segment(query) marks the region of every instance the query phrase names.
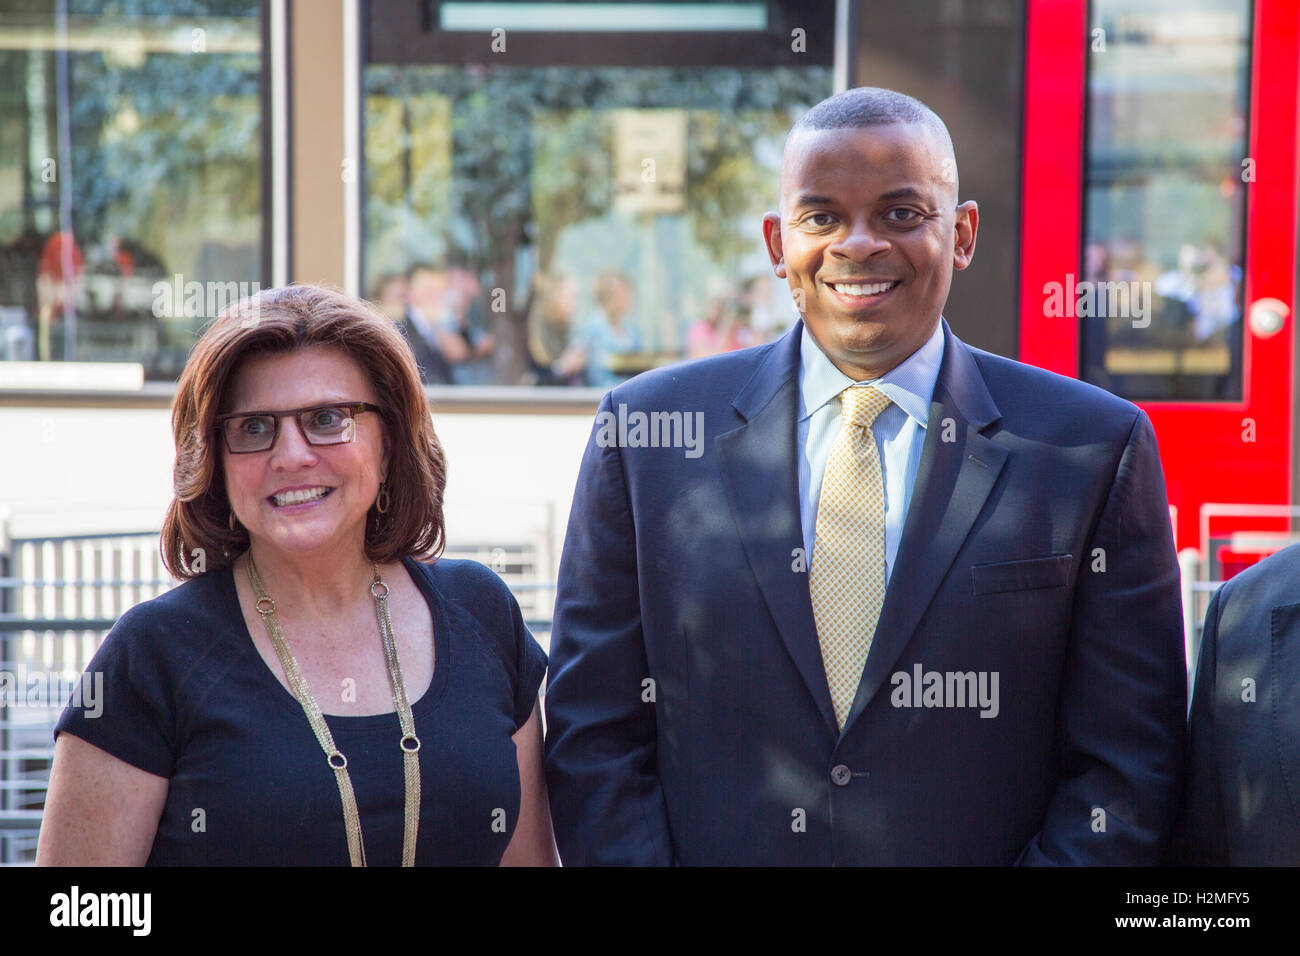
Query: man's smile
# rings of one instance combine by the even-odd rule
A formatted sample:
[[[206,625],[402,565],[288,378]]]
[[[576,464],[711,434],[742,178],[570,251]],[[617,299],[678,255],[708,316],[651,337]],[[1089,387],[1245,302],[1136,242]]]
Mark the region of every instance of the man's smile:
[[[887,280],[874,282],[852,281],[824,282],[825,286],[830,290],[834,298],[849,306],[859,306],[873,304],[886,298],[901,284],[901,280]]]

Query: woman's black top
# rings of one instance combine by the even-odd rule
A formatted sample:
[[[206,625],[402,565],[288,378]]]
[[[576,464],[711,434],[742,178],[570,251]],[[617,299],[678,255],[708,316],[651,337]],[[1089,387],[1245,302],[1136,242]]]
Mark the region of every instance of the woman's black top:
[[[339,787],[300,704],[272,673],[252,641],[240,609],[231,566],[205,573],[123,614],[87,667],[89,675],[103,673],[103,688],[91,708],[68,705],[54,731],[69,732],[134,766],[169,780],[169,790],[148,865],[349,865]],[[416,860],[418,865],[497,865],[515,829],[520,807],[518,764],[512,736],[531,715],[546,668],[546,655],[524,625],[516,600],[498,576],[477,562],[442,559],[428,565],[406,557],[403,561],[428,603],[434,628],[435,663],[431,686],[411,707],[420,742],[421,804]],[[405,792],[398,717],[391,712],[367,716],[325,716],[336,745],[347,758],[369,866],[401,864]]]

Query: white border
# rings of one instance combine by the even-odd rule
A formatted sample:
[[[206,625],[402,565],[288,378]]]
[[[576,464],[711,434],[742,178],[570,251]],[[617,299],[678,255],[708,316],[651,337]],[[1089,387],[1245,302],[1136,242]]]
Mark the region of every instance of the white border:
[[[848,80],[850,73],[849,55],[850,45],[849,27],[850,21],[849,0],[836,0],[834,35],[833,92],[837,93],[845,91],[848,87]]]
[[[360,10],[358,0],[343,0],[343,54],[342,58],[344,159],[352,162],[352,176],[344,181],[344,290],[352,296],[360,296],[360,183],[361,171],[359,90],[360,86]]]
[[[271,221],[271,282],[274,287],[285,286],[289,280],[289,182],[288,73],[287,0],[269,0],[269,12],[271,131],[270,143],[271,155],[270,199]]]

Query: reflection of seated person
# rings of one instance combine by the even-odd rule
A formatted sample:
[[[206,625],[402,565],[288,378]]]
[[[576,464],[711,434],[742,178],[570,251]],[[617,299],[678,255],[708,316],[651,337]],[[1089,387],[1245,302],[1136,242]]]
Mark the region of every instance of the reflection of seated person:
[[[529,362],[530,367],[527,384],[546,385],[583,385],[579,353],[574,352],[566,355],[578,298],[576,281],[569,275],[557,273],[551,275],[541,274],[534,279],[527,317]]]
[[[1168,299],[1180,302],[1185,306],[1191,342],[1204,343],[1214,339],[1219,332],[1230,327],[1239,318],[1236,299],[1236,288],[1240,275],[1240,268],[1230,264],[1212,241],[1206,240],[1199,247],[1185,242],[1179,249],[1177,267],[1160,275],[1155,282],[1155,292]]]
[[[1222,330],[1230,328],[1239,318],[1237,303],[1237,286],[1241,273],[1240,267],[1229,263],[1212,242],[1204,242],[1201,247],[1197,270],[1197,283],[1193,299],[1196,318],[1194,328],[1197,341],[1206,341],[1214,337]]]
[[[1143,243],[1133,236],[1120,235],[1109,239],[1106,243],[1092,242],[1084,247],[1084,276],[1089,284],[1077,286],[1074,306],[1083,325],[1085,336],[1097,343],[1084,358],[1090,367],[1100,348],[1108,373],[1113,372],[1113,352],[1128,350],[1148,351],[1166,346],[1165,338],[1171,322],[1177,322],[1178,303],[1166,301],[1156,286],[1159,270],[1158,265],[1147,260]],[[1103,378],[1091,380],[1098,385],[1107,380]]]
[[[1186,302],[1190,301],[1195,291],[1195,277],[1196,249],[1191,243],[1185,243],[1180,246],[1175,268],[1160,274],[1155,282],[1154,288],[1156,293],[1166,298]]]
[[[595,282],[594,294],[599,307],[580,331],[556,367],[561,375],[583,370],[588,385],[600,388],[610,388],[632,377],[615,371],[609,366],[615,356],[642,351],[641,333],[629,320],[632,301],[631,286],[626,277],[616,270],[606,270],[598,275]]]
[[[86,256],[85,275],[94,277],[111,291],[106,293],[98,291],[90,297],[90,306],[95,318],[110,319],[117,321],[128,319],[128,312],[135,313],[128,302],[129,293],[127,285],[134,275],[136,270],[134,257],[119,235],[110,232],[105,234],[101,241],[90,246]],[[149,320],[154,317],[151,311],[143,315],[130,314],[129,318]],[[115,281],[105,282],[108,278]]]
[[[481,298],[482,286],[476,274],[461,266],[452,266],[447,273],[448,286],[445,295],[445,327],[450,336],[448,347],[444,349],[444,355],[453,365],[453,381],[457,384],[483,385],[492,383],[493,373],[490,357],[496,348],[493,334],[483,331],[483,312]]]

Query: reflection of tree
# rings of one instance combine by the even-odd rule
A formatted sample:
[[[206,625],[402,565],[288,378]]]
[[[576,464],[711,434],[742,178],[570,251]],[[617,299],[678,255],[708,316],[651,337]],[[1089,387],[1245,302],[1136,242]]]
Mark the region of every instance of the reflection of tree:
[[[173,374],[193,343],[189,321],[159,328],[152,307],[152,282],[178,271],[188,280],[246,281],[260,279],[262,196],[260,4],[257,0],[71,0],[13,0],[5,5],[15,27],[24,24],[59,37],[55,8],[67,7],[67,50],[21,47],[0,54],[12,108],[0,116],[1,136],[27,142],[20,209],[22,236],[0,252],[3,296],[38,316],[42,356],[140,360],[151,378]],[[67,233],[72,266],[66,278],[42,258],[54,237]],[[159,348],[160,331],[176,338]],[[70,210],[70,223],[59,218],[63,209]]]
[[[448,219],[447,190],[451,179],[450,158],[450,102],[440,95],[407,93],[400,95],[370,95],[365,102],[365,229],[372,242],[367,249],[367,289],[381,276],[411,263],[435,261],[445,253],[444,239],[429,228],[429,224]]]
[[[434,95],[451,103],[450,183],[446,183],[447,206],[415,222],[404,220],[402,229],[416,228],[405,247],[441,248],[466,260],[484,274],[485,287],[506,289],[508,312],[496,316],[499,380],[516,382],[526,366],[525,304],[513,296],[518,255],[526,250],[542,273],[551,269],[556,242],[564,226],[608,213],[611,204],[610,133],[603,111],[616,108],[674,108],[690,110],[686,213],[696,240],[720,268],[730,267],[754,242],[737,235],[736,219],[750,212],[757,195],[770,204],[776,198],[772,173],[755,158],[755,143],[782,136],[796,117],[830,90],[830,76],[824,68],[757,70],[713,69],[497,68],[400,67],[373,65],[366,69],[367,94],[415,102]],[[367,156],[367,177],[392,175],[374,167],[373,149]],[[406,263],[370,263],[374,274],[400,268]],[[371,233],[366,245],[391,247],[391,241]],[[431,171],[410,167],[409,187]],[[396,224],[400,217],[389,207],[381,217]],[[368,210],[367,227],[377,223]]]
[[[537,224],[535,242],[539,272],[551,272],[555,249],[563,227],[603,213],[609,208],[614,193],[610,167],[611,146],[608,125],[601,113],[582,108],[549,114],[542,113],[534,119],[532,182],[534,186],[533,208]]]
[[[202,223],[207,236],[255,242],[262,209],[259,82],[260,64],[256,56],[216,54],[152,54],[134,69],[107,63],[102,53],[74,56],[72,67],[73,204],[78,235],[96,236],[108,231],[138,240],[150,248],[175,250],[178,237],[196,244],[205,237],[177,223]],[[253,275],[213,277],[228,280],[256,280]],[[244,228],[231,237],[231,227]]]

